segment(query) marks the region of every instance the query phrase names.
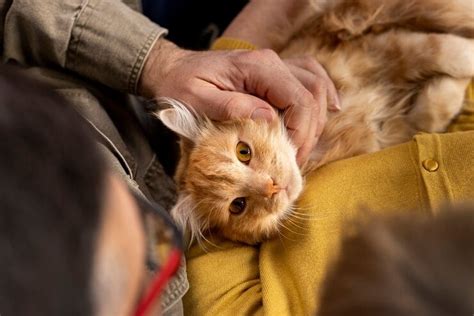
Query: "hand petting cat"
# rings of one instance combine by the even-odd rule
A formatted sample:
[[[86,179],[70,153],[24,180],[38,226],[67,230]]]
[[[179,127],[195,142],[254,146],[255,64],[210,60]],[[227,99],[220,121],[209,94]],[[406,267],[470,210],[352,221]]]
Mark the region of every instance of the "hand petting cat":
[[[144,97],[155,98],[164,96],[173,98],[193,107],[196,112],[218,121],[240,118],[262,119],[270,121],[277,117],[274,108],[283,112],[285,123],[293,143],[298,148],[297,161],[301,165],[306,161],[311,150],[316,144],[325,122],[327,107],[339,109],[337,94],[333,84],[324,70],[318,63],[309,58],[300,58],[289,60],[285,64],[273,50],[237,51],[217,51],[197,52],[181,49],[165,39],[160,39],[154,46],[145,64],[140,81],[139,91]]]

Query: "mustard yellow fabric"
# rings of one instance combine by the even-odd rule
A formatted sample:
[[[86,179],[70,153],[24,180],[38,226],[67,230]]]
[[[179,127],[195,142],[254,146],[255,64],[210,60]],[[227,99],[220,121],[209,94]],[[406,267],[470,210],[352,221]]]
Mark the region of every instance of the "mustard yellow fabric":
[[[234,38],[223,37],[219,37],[213,44],[212,43],[211,50],[227,50],[240,49],[244,49],[253,50],[258,48],[253,44],[249,42],[242,40]]]
[[[318,306],[319,287],[324,279],[326,269],[338,252],[339,240],[348,220],[367,210],[381,214],[402,213],[411,214],[418,212],[436,215],[442,204],[463,201],[474,201],[474,87],[472,83],[467,93],[467,101],[462,114],[449,126],[452,133],[440,134],[417,134],[412,141],[374,153],[334,162],[317,170],[307,177],[304,192],[298,204],[299,212],[306,214],[307,220],[300,220],[283,232],[281,237],[255,247],[214,239],[215,246],[208,245],[206,252],[196,245],[187,252],[187,267],[190,289],[184,299],[185,314],[190,315],[312,315]]]
[[[298,223],[298,227],[289,227],[293,232],[285,231],[282,238],[263,243],[259,248],[213,240],[219,248],[209,246],[207,253],[194,246],[188,253],[188,277],[191,287],[184,300],[186,314],[194,315],[310,315],[315,308],[318,290],[328,264],[337,252],[339,238],[344,221],[353,216],[361,209],[369,209],[381,213],[422,212],[435,214],[442,203],[454,201],[474,201],[474,131],[443,134],[418,134],[413,141],[378,152],[332,163],[316,171],[308,177],[305,191],[299,204],[305,214],[310,214],[312,218]],[[439,163],[438,171],[430,172],[423,168],[422,161],[432,159]]]
[[[448,128],[448,132],[465,131],[470,130],[474,130],[474,78],[470,83],[466,91],[465,104],[463,110],[460,114]]]

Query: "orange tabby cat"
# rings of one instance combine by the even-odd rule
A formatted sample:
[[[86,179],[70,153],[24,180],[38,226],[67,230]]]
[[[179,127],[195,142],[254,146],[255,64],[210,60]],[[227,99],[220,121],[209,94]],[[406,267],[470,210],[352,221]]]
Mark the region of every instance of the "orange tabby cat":
[[[304,175],[322,165],[332,161],[374,151],[409,140],[417,131],[436,132],[443,131],[462,106],[465,88],[474,73],[474,10],[471,0],[342,0],[320,1],[314,7],[314,14],[285,47],[281,54],[285,57],[311,54],[325,67],[340,93],[342,109],[339,113],[328,113],[328,121],[318,144],[309,161],[300,172],[295,161],[295,149],[289,140],[282,123],[278,120],[272,124],[249,120],[214,122],[196,115],[176,100],[164,100],[173,107],[161,111],[158,115],[165,125],[181,135],[181,158],[176,176],[179,190],[179,200],[172,213],[177,222],[199,239],[204,237],[205,232],[212,231],[232,240],[253,244],[276,235],[287,217],[292,216],[292,206],[301,191]]]

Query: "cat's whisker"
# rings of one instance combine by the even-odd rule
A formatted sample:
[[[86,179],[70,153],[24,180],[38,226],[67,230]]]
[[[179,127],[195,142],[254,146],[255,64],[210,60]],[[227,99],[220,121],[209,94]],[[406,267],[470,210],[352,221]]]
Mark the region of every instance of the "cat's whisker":
[[[292,206],[293,211],[294,210],[305,211],[311,211],[315,209],[315,207],[311,205],[307,206],[297,206],[296,205]]]
[[[206,254],[209,253],[208,249],[205,244],[202,240],[200,237],[198,240],[197,238],[199,246]]]
[[[292,242],[295,242],[296,240],[290,238],[284,234],[282,230],[279,229],[278,231],[278,235],[281,237],[283,237],[283,238]],[[280,237],[281,242],[284,244],[284,242]]]
[[[307,219],[307,217],[300,217],[299,215],[292,213],[294,212],[290,212],[287,214],[286,215],[285,219],[288,219],[296,221],[300,220],[302,221],[306,221]]]
[[[200,239],[201,242],[199,244],[202,249],[207,253],[211,252],[208,249],[205,244],[206,243],[216,248],[220,249],[222,247],[220,247],[211,241],[207,238],[205,236],[203,232],[201,231],[199,231]]]
[[[207,253],[209,252],[207,247],[205,243],[207,243],[212,246],[219,248],[219,247],[204,236],[203,231],[208,229],[210,220],[208,215],[208,219],[205,222],[199,219],[198,220],[200,228],[192,227],[187,227],[190,231],[191,235],[190,241],[188,247],[188,249],[192,246],[194,239],[202,249]],[[191,210],[192,213],[195,213],[195,209],[199,207],[199,205],[204,201],[200,201],[194,205],[193,206]]]
[[[279,234],[285,238],[286,239],[293,242],[296,242],[296,240],[288,237],[289,236],[285,235],[283,230],[279,229],[278,231],[278,235]],[[279,226],[281,227],[288,230],[280,221]]]
[[[302,221],[300,219],[296,219],[296,220],[289,217],[285,220],[290,224],[294,226],[299,229],[306,230],[308,230],[308,227],[298,221]]]
[[[283,237],[283,238],[292,242],[294,242],[296,241],[292,239],[287,236],[282,232],[278,232],[281,241],[283,245],[285,244],[282,238],[281,237]]]
[[[210,229],[210,218],[213,211],[212,209],[208,214],[206,221],[204,225],[204,227],[208,229],[209,227]]]
[[[296,219],[297,219],[309,222],[310,221],[320,221],[327,217],[327,215],[323,215],[317,216],[316,215],[312,216],[301,216],[297,214],[292,214],[291,216]]]
[[[211,236],[210,238],[212,238],[212,233],[211,229],[210,220],[212,213],[216,211],[216,208],[212,208],[209,212],[205,222],[202,223],[200,231],[200,236],[209,244],[215,248],[220,249],[222,248],[216,244],[205,237],[202,231],[208,231]]]
[[[280,242],[283,246],[284,244],[284,242],[283,241],[281,231],[280,233],[279,229],[277,233],[280,240]]]
[[[215,248],[220,249],[221,249],[223,248],[219,246],[213,242],[209,239],[208,238],[204,238],[206,242]],[[212,235],[211,236],[212,238]]]
[[[201,236],[200,235],[200,231],[195,231],[193,230],[189,233],[191,234],[188,246],[188,250],[191,249],[192,245],[196,242],[199,246],[202,249],[207,253],[206,247],[202,244]]]
[[[201,240],[200,246],[203,246],[205,249],[205,245],[202,241],[203,241],[208,244],[214,247],[215,248],[220,248],[220,247],[211,241],[207,238],[206,237],[202,231],[201,229],[199,232],[200,241]],[[206,250],[204,251],[208,252],[206,247]]]
[[[306,234],[310,231],[308,226],[305,226],[289,221],[288,220],[287,224],[294,227],[299,231],[302,231],[302,233]]]
[[[293,230],[287,226],[282,222],[278,223],[284,228],[294,234],[304,236],[307,235],[299,232],[297,232]]]
[[[314,217],[299,217],[298,215],[292,214],[293,215],[289,215],[287,218],[291,217],[292,218],[299,221],[306,222],[316,221],[320,220],[320,218]]]
[[[188,248],[189,249],[195,240],[204,251],[207,252],[203,246],[202,245],[201,236],[200,238],[201,233],[200,228],[197,228],[193,226],[195,225],[190,225],[187,227],[191,234],[191,237],[190,242]],[[195,209],[202,203],[200,202],[199,202],[192,206],[191,212],[194,213]]]
[[[302,210],[309,210],[314,209],[314,205],[306,205],[304,206],[300,204],[293,204],[292,207],[293,209]]]
[[[296,207],[292,207],[291,210],[292,213],[298,215],[302,217],[315,218],[319,218],[324,217],[324,212],[319,210],[317,214],[313,214],[314,210],[314,208],[309,208],[305,209]],[[309,210],[312,213],[308,213]]]
[[[304,212],[298,212],[298,211],[294,209],[290,209],[292,210],[289,212],[289,216],[290,214],[294,216],[294,217],[298,217],[304,219],[308,219],[319,218],[319,216],[312,214],[302,213]]]
[[[304,219],[310,219],[316,216],[308,214],[307,214],[296,212],[298,211],[292,211],[288,214],[290,215],[290,214],[295,217],[298,217]]]

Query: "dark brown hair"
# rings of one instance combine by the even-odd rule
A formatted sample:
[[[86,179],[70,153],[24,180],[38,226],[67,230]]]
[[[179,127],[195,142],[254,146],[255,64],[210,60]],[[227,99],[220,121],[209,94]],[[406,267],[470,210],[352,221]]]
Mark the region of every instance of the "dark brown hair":
[[[320,303],[319,316],[340,315],[375,316],[396,316],[405,315],[428,316],[440,316],[473,315],[474,308],[474,206],[465,206],[460,209],[447,209],[435,217],[416,215],[385,219],[373,219],[360,226],[357,233],[343,239],[340,256],[330,270],[324,284]]]

